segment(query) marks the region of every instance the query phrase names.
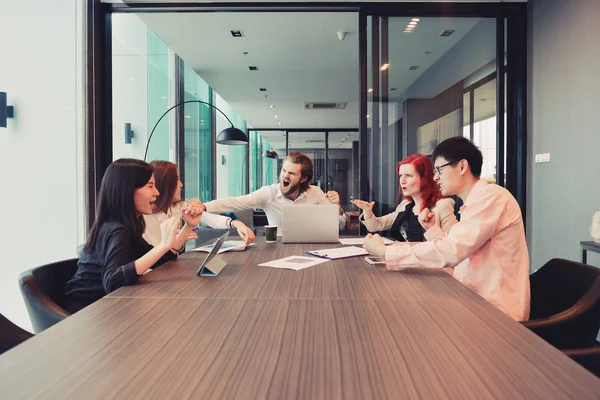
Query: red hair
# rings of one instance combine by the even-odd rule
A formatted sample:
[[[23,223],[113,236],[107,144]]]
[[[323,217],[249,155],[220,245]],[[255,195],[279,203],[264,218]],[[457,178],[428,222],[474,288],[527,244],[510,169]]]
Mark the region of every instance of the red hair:
[[[421,187],[420,191],[422,200],[421,205],[421,211],[426,208],[430,209],[443,197],[438,186],[434,181],[433,164],[429,158],[420,154],[413,154],[397,163],[396,172],[399,179],[400,165],[412,164],[421,179]],[[402,200],[402,190],[399,186],[398,198]],[[409,201],[412,201],[412,197],[408,196],[405,198]]]

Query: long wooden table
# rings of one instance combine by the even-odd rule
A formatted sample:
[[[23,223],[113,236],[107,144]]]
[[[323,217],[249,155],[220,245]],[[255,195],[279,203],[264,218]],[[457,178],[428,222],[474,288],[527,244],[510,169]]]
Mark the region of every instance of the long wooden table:
[[[229,264],[217,278],[197,277],[195,272],[205,253],[188,253],[141,278],[139,285],[122,288],[0,357],[0,398],[87,399],[255,399],[395,399],[404,398],[507,399],[600,398],[600,380],[442,271],[393,272],[367,264],[362,257],[332,261],[299,271],[257,267],[258,263],[335,245],[288,245],[264,243],[264,238],[257,238],[258,243],[242,252],[222,254]]]

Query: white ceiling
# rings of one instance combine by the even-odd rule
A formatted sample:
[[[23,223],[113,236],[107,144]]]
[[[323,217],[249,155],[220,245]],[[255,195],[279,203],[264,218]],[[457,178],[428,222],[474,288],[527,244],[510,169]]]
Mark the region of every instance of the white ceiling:
[[[261,128],[356,128],[359,123],[359,90],[357,13],[203,13],[171,14],[140,14],[143,21],[177,54],[254,127]],[[302,103],[315,101],[344,102],[349,103],[344,110],[303,110]],[[230,30],[242,30],[244,38],[233,38]],[[349,32],[344,40],[340,41],[337,36],[338,31]],[[250,71],[248,66],[257,66],[259,71]],[[259,88],[266,88],[268,92],[261,92]],[[275,105],[275,109],[268,108],[270,104]]]
[[[233,13],[147,13],[137,15],[247,121],[250,127],[261,128],[357,128],[359,124],[359,95],[358,14],[353,12],[319,13],[281,12]],[[404,91],[422,74],[463,37],[479,20],[463,18],[422,18],[416,30],[409,34],[403,32],[410,17],[389,17],[389,87],[397,89],[390,93],[391,99],[400,100]],[[305,110],[302,102],[348,102],[345,110]],[[281,134],[263,132],[264,136],[276,147],[285,147]],[[454,29],[455,33],[449,37],[438,37],[444,29]],[[232,38],[230,30],[242,30],[244,38]],[[339,142],[330,142],[333,147],[349,147],[339,136]],[[345,39],[339,40],[337,34],[341,31],[347,32]],[[415,72],[407,69],[412,65],[420,66]],[[249,65],[257,66],[259,71],[249,71]],[[307,146],[315,146],[317,142],[308,142]],[[268,92],[261,92],[258,88],[266,88]],[[271,103],[276,109],[268,108]]]

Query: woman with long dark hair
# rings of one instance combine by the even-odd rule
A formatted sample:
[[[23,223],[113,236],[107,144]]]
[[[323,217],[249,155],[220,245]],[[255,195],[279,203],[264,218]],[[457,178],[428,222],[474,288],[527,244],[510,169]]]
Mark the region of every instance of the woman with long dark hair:
[[[122,286],[135,284],[146,271],[176,257],[174,249],[178,240],[184,240],[191,232],[192,227],[198,224],[200,216],[189,213],[183,216],[186,224],[179,232],[180,222],[179,218],[170,218],[161,224],[161,240],[154,247],[148,244],[142,237],[145,227],[143,215],[152,213],[154,202],[159,194],[156,188],[152,165],[136,159],[119,159],[110,164],[103,177],[100,190],[96,219],[91,229],[85,246],[78,262],[78,269],[74,276],[66,285],[66,309],[71,312],[75,312]]]
[[[156,183],[156,187],[160,193],[154,204],[153,214],[143,216],[146,224],[146,229],[143,236],[146,241],[152,245],[160,241],[160,224],[165,220],[172,217],[182,217],[182,210],[189,210],[195,213],[202,214],[200,222],[214,228],[228,229],[232,228],[236,229],[241,238],[244,240],[246,245],[250,244],[255,238],[254,232],[249,228],[240,220],[234,220],[224,216],[203,212],[202,202],[195,198],[185,202],[181,197],[181,190],[184,186],[180,180],[177,165],[168,161],[153,161],[149,164],[153,165]],[[197,237],[193,232],[187,239],[188,241]],[[180,244],[183,246],[185,242]]]
[[[421,211],[428,209],[435,215],[435,221],[444,231],[448,231],[457,221],[454,212],[454,200],[443,198],[438,186],[433,179],[434,174],[432,161],[424,155],[414,154],[398,162],[396,169],[399,182],[399,190],[398,197],[402,200],[394,212],[380,217],[375,217],[372,210],[374,203],[360,200],[354,200],[351,202],[363,211],[360,220],[370,232],[390,230],[389,237],[402,242],[424,242],[424,229],[418,221],[418,216]]]

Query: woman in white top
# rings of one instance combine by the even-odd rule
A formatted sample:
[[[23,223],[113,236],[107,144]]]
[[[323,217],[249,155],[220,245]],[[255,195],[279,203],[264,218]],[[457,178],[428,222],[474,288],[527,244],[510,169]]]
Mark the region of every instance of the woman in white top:
[[[438,185],[433,181],[433,164],[427,157],[419,154],[413,154],[398,163],[396,169],[399,181],[399,198],[404,198],[394,212],[380,217],[374,216],[372,209],[375,202],[367,202],[360,200],[355,200],[351,202],[364,211],[360,218],[360,220],[370,232],[390,230],[389,236],[397,241],[406,242],[420,242],[425,241],[424,235],[425,231],[417,219],[420,212],[428,207],[434,213],[437,224],[446,232],[457,222],[454,212],[454,200],[442,198]]]
[[[201,201],[195,198],[189,201],[183,201],[181,198],[181,191],[183,185],[179,178],[178,168],[174,163],[167,161],[153,161],[149,164],[153,165],[157,191],[161,192],[154,204],[154,212],[150,215],[144,215],[146,228],[143,237],[149,244],[154,245],[155,242],[160,242],[160,224],[171,217],[181,217],[182,209],[185,208],[190,212],[202,214],[200,222],[213,228],[236,229],[241,238],[244,240],[246,245],[251,244],[255,237],[254,232],[241,221],[232,219],[224,216],[202,212]],[[192,233],[187,239],[190,240],[197,238],[196,234]]]

